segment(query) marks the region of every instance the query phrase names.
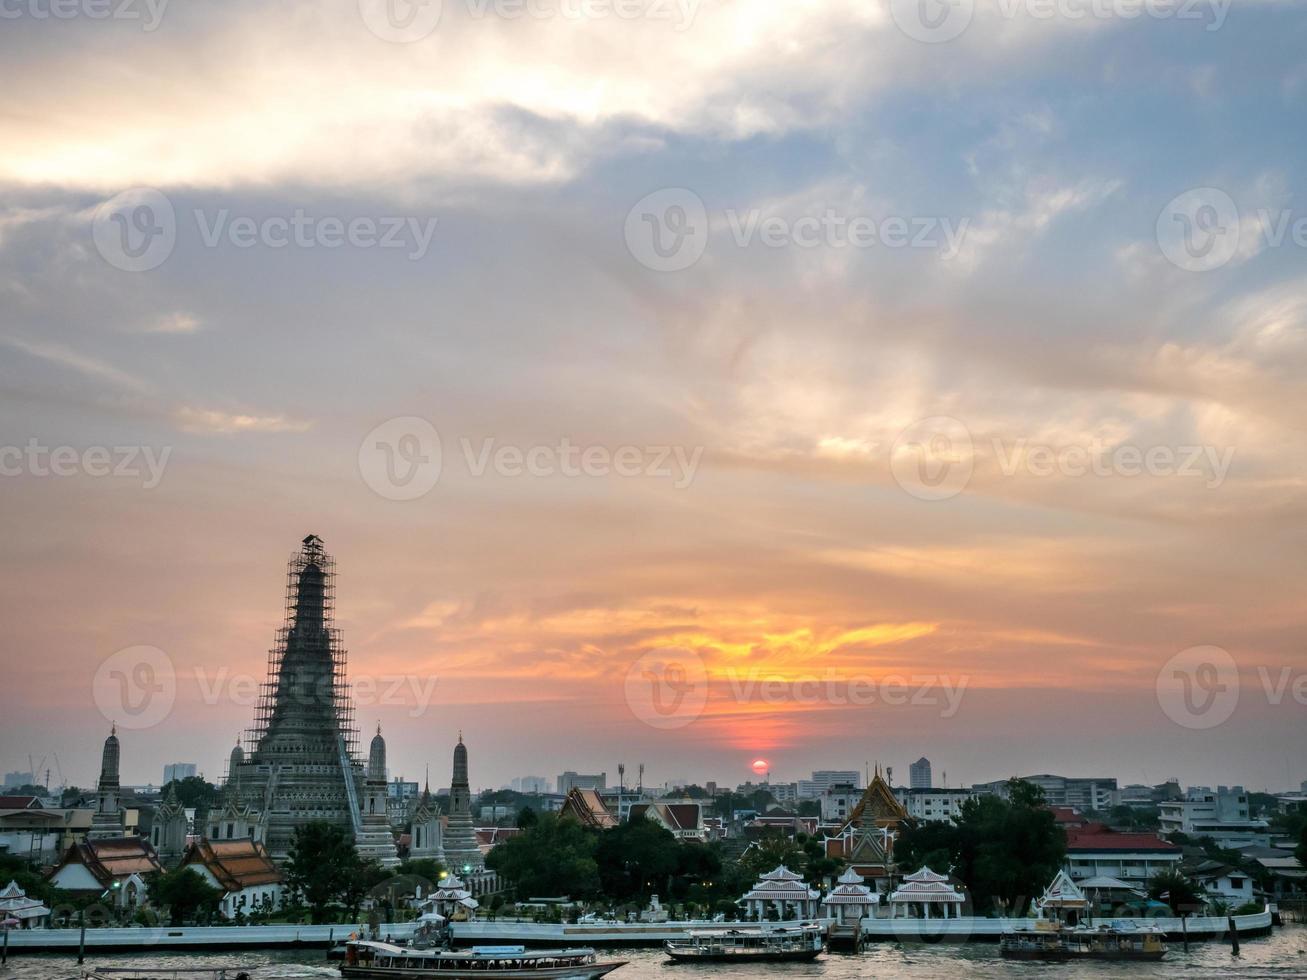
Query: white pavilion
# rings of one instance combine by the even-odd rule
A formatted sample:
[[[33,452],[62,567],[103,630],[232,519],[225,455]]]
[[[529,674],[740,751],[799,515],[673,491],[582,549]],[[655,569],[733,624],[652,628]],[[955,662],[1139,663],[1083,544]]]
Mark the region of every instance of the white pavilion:
[[[836,885],[822,902],[826,909],[826,915],[833,920],[836,926],[853,925],[865,918],[871,918],[874,914],[874,909],[879,906],[879,895],[865,884],[865,880],[851,866],[839,878]]]
[[[51,913],[50,909],[37,899],[28,897],[15,881],[11,881],[0,893],[0,920],[5,928],[15,927],[25,929],[40,927],[45,925]]]
[[[819,905],[819,893],[805,884],[801,876],[783,865],[770,872],[763,874],[750,892],[739,901],[745,908],[748,919],[766,922],[769,909],[774,911],[780,921],[817,917]]]
[[[461,879],[451,874],[441,880],[439,887],[429,895],[427,899],[421,903],[423,909],[433,912],[447,920],[454,921],[473,921],[480,904],[472,896]]]
[[[891,918],[897,918],[901,908],[907,917],[933,918],[932,909],[938,908],[943,918],[960,918],[965,898],[951,884],[946,876],[938,874],[926,866],[906,877],[901,886],[890,895]]]
[[[1079,916],[1087,912],[1090,907],[1090,903],[1081,887],[1063,870],[1060,870],[1039,899],[1034,903],[1037,915],[1042,918],[1052,917],[1061,921],[1065,915],[1067,922],[1074,925]]]

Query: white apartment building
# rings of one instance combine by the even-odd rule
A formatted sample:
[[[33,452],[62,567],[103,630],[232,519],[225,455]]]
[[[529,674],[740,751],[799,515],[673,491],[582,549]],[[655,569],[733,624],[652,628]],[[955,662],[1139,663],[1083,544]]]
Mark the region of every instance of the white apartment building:
[[[900,788],[895,790],[896,795],[906,808],[909,815],[918,820],[955,822],[959,815],[963,803],[972,798],[974,793],[969,789],[963,788],[946,789],[942,788]]]
[[[1247,846],[1270,846],[1270,831],[1267,821],[1251,818],[1248,794],[1242,786],[1220,786],[1214,790],[1209,787],[1190,787],[1183,800],[1164,802],[1159,805],[1159,820],[1162,833],[1180,832],[1195,837],[1211,837],[1220,847],[1235,848]]]
[[[811,772],[811,779],[798,781],[795,785],[798,799],[815,799],[820,797],[833,787],[847,785],[859,787],[862,781],[862,773],[856,770],[821,770]]]

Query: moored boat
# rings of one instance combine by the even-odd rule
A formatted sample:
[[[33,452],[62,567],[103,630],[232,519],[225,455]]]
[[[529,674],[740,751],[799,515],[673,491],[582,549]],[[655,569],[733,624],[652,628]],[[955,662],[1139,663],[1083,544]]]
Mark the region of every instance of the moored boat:
[[[527,951],[524,946],[478,946],[461,952],[400,946],[374,941],[356,940],[347,943],[345,960],[340,969],[343,978],[353,978],[405,980],[434,977],[444,980],[466,980],[501,977],[522,980],[597,980],[625,965],[625,961],[599,962],[593,948],[583,948]]]
[[[1159,961],[1166,956],[1168,949],[1163,931],[1155,928],[1136,928],[1123,922],[1115,922],[1110,925],[1087,927],[1038,928],[1031,930],[1018,930],[1005,934],[1000,941],[1001,957],[1017,960],[1068,961],[1089,960],[1136,961]]]
[[[822,930],[818,924],[801,924],[792,926],[738,927],[691,930],[686,937],[664,941],[665,950],[672,959],[679,962],[794,962],[814,959],[823,952]]]

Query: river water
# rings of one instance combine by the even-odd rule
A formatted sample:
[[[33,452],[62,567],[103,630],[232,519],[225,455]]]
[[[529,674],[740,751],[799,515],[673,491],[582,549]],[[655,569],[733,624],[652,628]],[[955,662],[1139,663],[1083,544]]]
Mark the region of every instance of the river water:
[[[1176,942],[1166,960],[1156,964],[1089,963],[1074,966],[1010,963],[1000,960],[996,944],[944,945],[918,945],[876,944],[860,955],[827,954],[812,964],[709,967],[672,965],[656,950],[623,950],[605,954],[604,959],[628,959],[630,964],[611,976],[617,980],[686,980],[694,975],[744,980],[763,978],[846,980],[873,978],[880,980],[953,980],[960,978],[1026,977],[1041,980],[1075,980],[1127,976],[1144,980],[1182,977],[1186,980],[1260,980],[1285,980],[1307,976],[1307,926],[1289,925],[1266,938],[1243,940],[1240,958],[1234,959],[1227,944],[1212,942],[1192,945],[1187,955]],[[306,980],[339,977],[338,971],[324,960],[321,950],[268,953],[204,953],[164,956],[145,954],[131,955],[87,954],[86,967],[121,966],[167,968],[189,968],[212,965],[237,966],[250,972],[254,980]],[[6,967],[0,967],[0,978],[28,980],[67,980],[81,975],[74,956],[30,955],[11,957]]]

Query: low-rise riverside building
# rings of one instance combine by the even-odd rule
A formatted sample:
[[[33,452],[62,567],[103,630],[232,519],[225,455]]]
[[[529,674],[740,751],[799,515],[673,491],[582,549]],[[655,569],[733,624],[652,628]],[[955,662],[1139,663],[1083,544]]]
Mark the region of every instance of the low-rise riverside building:
[[[24,858],[41,865],[53,864],[71,845],[83,841],[91,828],[94,811],[88,808],[48,807],[36,796],[2,796],[0,800],[0,852]]]
[[[270,911],[282,906],[284,890],[283,878],[263,844],[248,839],[225,841],[199,841],[189,846],[180,864],[180,868],[191,868],[224,893],[219,907],[225,918],[233,918],[239,913],[249,914],[256,911]]]
[[[115,839],[89,839],[68,849],[59,863],[46,878],[56,887],[85,895],[105,896],[113,907],[122,910],[130,910],[147,904],[148,894],[146,881],[149,875],[165,870],[153,848],[145,838],[135,836]]]
[[[1113,831],[1100,823],[1092,822],[1080,827],[1069,828],[1066,832],[1067,842],[1066,869],[1073,879],[1078,880],[1100,876],[1112,877],[1133,885],[1144,885],[1158,873],[1176,868],[1184,855],[1179,847],[1162,839],[1156,833],[1125,833]]]

